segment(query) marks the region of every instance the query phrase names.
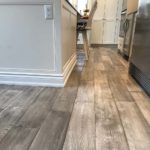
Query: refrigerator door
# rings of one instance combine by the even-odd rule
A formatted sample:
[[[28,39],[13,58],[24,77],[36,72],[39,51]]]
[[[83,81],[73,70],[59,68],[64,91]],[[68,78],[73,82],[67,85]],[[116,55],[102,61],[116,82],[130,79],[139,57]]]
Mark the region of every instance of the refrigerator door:
[[[136,67],[140,69],[144,74],[150,78],[150,0],[143,0],[143,3],[141,3],[138,14],[137,15],[136,26],[134,39],[133,46],[133,51],[131,59],[131,62],[136,65]]]
[[[150,96],[150,0],[140,0],[140,3],[138,12],[136,20],[136,24],[134,40],[133,45],[133,51],[132,53],[129,71],[130,73],[144,89]]]

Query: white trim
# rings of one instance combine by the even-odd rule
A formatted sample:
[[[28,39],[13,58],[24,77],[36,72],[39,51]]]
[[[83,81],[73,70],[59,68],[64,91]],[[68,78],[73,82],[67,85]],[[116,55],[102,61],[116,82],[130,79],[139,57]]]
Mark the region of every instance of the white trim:
[[[41,86],[56,87],[64,87],[64,83],[63,76],[59,75],[61,76],[43,76],[45,75],[41,76],[27,75],[9,75],[5,74],[7,75],[2,74],[1,76],[0,74],[0,84],[16,85],[21,85],[36,86]]]
[[[63,69],[64,85],[66,84],[69,77],[76,64],[77,60],[76,53],[74,53],[67,62],[64,66]]]
[[[54,73],[55,75],[55,71],[48,69],[50,70],[46,69],[40,69],[42,70],[38,69],[30,69],[16,68],[0,68],[0,74],[6,74],[10,75],[8,74],[19,75],[17,74],[22,75],[31,75],[38,76],[36,75],[40,76],[51,75],[51,77]]]
[[[40,86],[57,87],[64,87],[74,67],[76,63],[76,54],[75,54],[68,60],[69,61],[65,64],[64,69],[62,74],[35,74],[28,73],[24,74],[17,72],[19,73],[8,72],[0,72],[0,84],[17,85],[23,85],[36,86]]]

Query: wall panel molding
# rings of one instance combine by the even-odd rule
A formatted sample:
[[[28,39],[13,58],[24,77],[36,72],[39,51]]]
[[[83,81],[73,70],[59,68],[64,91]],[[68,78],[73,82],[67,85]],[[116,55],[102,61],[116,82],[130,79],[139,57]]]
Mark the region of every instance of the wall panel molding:
[[[0,72],[0,84],[17,85],[22,85],[35,86],[39,86],[56,87],[64,87],[72,71],[76,64],[76,53],[74,53],[70,59],[68,61],[63,68],[63,73],[61,74],[57,74],[55,73],[51,74],[47,72],[48,73],[28,73],[29,69],[26,73],[21,72],[17,71],[19,72],[14,73],[14,71],[10,72],[10,69],[9,72],[4,72],[4,69],[3,72]],[[38,70],[41,71],[43,70]]]

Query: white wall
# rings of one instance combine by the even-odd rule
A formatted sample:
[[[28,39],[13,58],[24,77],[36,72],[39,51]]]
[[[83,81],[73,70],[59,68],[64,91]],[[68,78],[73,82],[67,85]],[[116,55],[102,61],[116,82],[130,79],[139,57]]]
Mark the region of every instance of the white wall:
[[[72,51],[73,44],[68,45],[69,41],[63,45],[62,39],[65,38],[61,35],[64,34],[62,30],[62,1],[60,0],[0,0],[0,83],[7,84],[35,85],[58,86],[63,86],[67,80],[72,68],[71,64],[69,61],[74,49]],[[53,19],[46,20],[44,14],[44,5],[53,5]],[[70,25],[69,31],[67,31],[71,33],[70,29],[75,25]],[[69,48],[64,50],[63,46]],[[76,24],[76,20],[71,24]],[[68,49],[70,50],[68,55]],[[63,67],[65,64],[65,68]]]
[[[122,4],[122,0],[98,0],[98,6],[96,12],[94,16],[93,23],[92,31],[91,44],[117,44],[118,39],[117,39],[119,31],[120,26],[121,12]]]

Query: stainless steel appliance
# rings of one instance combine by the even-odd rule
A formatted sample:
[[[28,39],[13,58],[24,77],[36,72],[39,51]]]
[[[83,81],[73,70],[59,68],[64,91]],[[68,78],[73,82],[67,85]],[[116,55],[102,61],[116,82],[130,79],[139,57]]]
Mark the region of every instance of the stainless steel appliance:
[[[123,54],[124,39],[125,38],[124,25],[126,19],[127,11],[127,0],[123,0],[122,10],[121,15],[120,30],[118,41],[118,49],[121,54]]]
[[[125,34],[124,43],[123,53],[126,59],[129,60],[127,59],[131,56],[132,50],[132,44],[135,28],[135,17],[136,13],[132,13],[128,15],[127,14],[126,20],[123,26]]]
[[[123,54],[124,42],[125,34],[124,29],[124,25],[126,18],[126,11],[123,11],[121,15],[120,29],[120,31],[118,41],[118,49],[121,54]]]
[[[119,36],[124,38],[125,36],[124,26],[126,19],[127,11],[125,10],[126,11],[122,11],[121,16],[120,29],[120,31]]]
[[[137,15],[136,18],[136,25],[134,38],[133,45],[133,50],[130,62],[130,67],[129,71],[130,73],[138,82],[146,91],[150,96],[150,0],[140,0],[139,2]]]

